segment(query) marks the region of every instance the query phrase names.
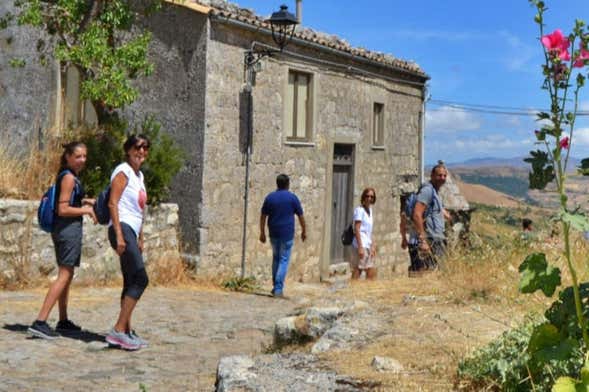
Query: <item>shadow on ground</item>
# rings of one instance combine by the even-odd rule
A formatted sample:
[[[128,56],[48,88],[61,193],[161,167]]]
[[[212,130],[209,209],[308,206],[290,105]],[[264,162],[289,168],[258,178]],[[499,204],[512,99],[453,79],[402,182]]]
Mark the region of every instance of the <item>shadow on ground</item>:
[[[78,340],[86,343],[97,342],[105,342],[105,336],[100,334],[95,333],[90,331],[83,330],[79,332],[59,332],[62,337]],[[29,327],[29,325],[17,324],[4,324],[3,329],[13,332],[23,333],[26,334]]]

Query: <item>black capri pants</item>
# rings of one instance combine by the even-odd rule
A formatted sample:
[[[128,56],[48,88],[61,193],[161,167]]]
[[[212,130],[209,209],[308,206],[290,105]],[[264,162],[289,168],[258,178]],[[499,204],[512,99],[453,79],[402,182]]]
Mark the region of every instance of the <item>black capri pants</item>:
[[[128,296],[137,300],[141,297],[149,282],[142,255],[138,247],[137,236],[133,229],[126,223],[120,222],[121,228],[126,247],[124,252],[120,257],[120,264],[123,277],[123,289],[121,297]],[[113,249],[117,248],[116,235],[112,224],[108,230],[109,241]]]

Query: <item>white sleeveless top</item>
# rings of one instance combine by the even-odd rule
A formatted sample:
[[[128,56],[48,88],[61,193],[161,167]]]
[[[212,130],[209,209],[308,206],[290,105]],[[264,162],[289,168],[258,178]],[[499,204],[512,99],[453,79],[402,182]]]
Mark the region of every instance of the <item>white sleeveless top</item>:
[[[129,164],[125,162],[118,165],[114,170],[111,176],[111,183],[120,172],[123,172],[127,178],[127,184],[124,189],[118,204],[119,221],[127,224],[135,231],[136,235],[140,234],[142,226],[147,197],[143,174],[140,170],[137,175]],[[110,225],[113,225],[111,220]]]

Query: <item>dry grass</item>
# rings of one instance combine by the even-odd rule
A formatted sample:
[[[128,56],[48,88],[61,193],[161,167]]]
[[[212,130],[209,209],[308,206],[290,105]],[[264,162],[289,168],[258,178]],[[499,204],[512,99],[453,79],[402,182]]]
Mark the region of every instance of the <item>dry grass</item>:
[[[39,198],[54,179],[59,166],[59,161],[61,153],[61,141],[58,139],[49,139],[41,151],[36,143],[30,142],[26,153],[23,156],[15,155],[14,149],[10,150],[10,143],[3,141],[0,145],[0,197],[8,197],[22,199],[35,199]]]
[[[561,268],[564,286],[570,285],[570,278],[562,253],[562,240],[550,238],[549,212],[540,210],[514,212],[520,216],[532,214],[539,230],[537,240],[528,243],[521,241],[519,227],[502,222],[507,210],[482,211],[475,212],[471,228],[473,232],[472,247],[453,250],[447,259],[443,271],[428,274],[418,278],[401,277],[390,281],[354,282],[349,289],[337,293],[342,297],[364,301],[383,312],[396,312],[388,335],[378,338],[371,344],[360,349],[328,353],[323,356],[336,371],[367,381],[376,381],[381,385],[374,390],[391,391],[456,391],[455,376],[458,362],[505,330],[519,324],[527,313],[542,313],[556,297],[547,298],[541,293],[526,295],[518,293],[519,274],[518,267],[529,253],[544,252],[550,263]],[[588,244],[578,233],[573,233],[573,257],[583,282],[589,278],[587,262]],[[404,367],[402,374],[380,373],[372,368],[371,360],[378,355],[397,359]],[[435,301],[403,301],[406,295],[435,298]]]

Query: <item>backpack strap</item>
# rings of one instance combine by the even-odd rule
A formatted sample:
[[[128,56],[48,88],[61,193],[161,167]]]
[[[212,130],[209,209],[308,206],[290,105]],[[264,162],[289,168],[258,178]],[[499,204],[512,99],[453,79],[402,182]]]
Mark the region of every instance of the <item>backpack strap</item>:
[[[74,177],[74,187],[70,196],[69,206],[72,205],[76,195],[80,192],[80,188],[81,184],[79,180],[72,171],[68,169],[65,169],[59,173],[56,180],[56,197],[54,201],[55,203],[59,203],[59,200],[61,188],[61,182],[63,178],[66,174],[71,173]],[[54,205],[54,210],[58,210],[55,207]]]

